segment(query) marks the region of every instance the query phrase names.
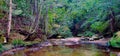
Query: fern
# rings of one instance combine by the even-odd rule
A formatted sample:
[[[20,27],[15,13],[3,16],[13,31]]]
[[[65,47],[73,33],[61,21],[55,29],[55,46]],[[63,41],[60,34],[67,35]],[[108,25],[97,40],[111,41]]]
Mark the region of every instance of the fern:
[[[25,42],[23,40],[19,39],[14,39],[12,42],[13,45],[16,46],[24,46],[25,44]]]

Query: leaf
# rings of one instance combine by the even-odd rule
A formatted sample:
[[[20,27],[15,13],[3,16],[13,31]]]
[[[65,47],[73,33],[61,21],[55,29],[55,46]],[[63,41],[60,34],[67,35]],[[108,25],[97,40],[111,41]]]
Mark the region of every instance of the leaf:
[[[18,15],[22,14],[23,11],[21,10],[15,10],[14,9],[13,14]]]

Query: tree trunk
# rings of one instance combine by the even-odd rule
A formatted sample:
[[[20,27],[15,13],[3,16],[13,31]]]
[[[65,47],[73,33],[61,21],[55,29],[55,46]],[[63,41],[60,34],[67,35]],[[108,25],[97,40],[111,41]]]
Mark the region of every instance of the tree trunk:
[[[46,9],[46,13],[45,24],[45,33],[47,36],[48,32],[47,34],[48,30],[47,32],[48,28],[48,6]]]
[[[7,43],[9,38],[11,26],[12,16],[12,0],[10,0],[9,13],[8,23],[7,28],[7,34],[6,41]]]
[[[114,33],[115,31],[115,27],[116,29],[115,24],[115,18],[114,13],[111,9],[110,14],[110,22],[111,32]]]
[[[33,32],[35,32],[38,26],[39,22],[39,17],[38,4],[38,0],[35,0],[35,17],[34,26],[33,30],[34,28]]]
[[[38,1],[39,0],[34,0],[34,4],[33,7],[34,5],[33,9],[33,13],[35,16],[35,18],[31,26],[30,31],[32,33],[34,33],[39,26],[39,21],[42,9],[42,4],[43,0],[41,0],[41,4],[39,9],[39,7],[38,4],[39,6]]]
[[[42,18],[40,16],[41,16],[41,12],[42,12],[43,0],[40,0],[40,5],[39,5],[39,0],[32,0],[31,2],[33,2],[33,4],[32,5],[33,7],[32,7],[32,10],[33,10],[34,19],[30,28],[30,30],[29,31],[32,34],[35,33],[36,31],[37,35],[40,35],[41,33],[40,32],[42,32],[37,29],[39,28],[40,19]],[[30,34],[27,36],[26,40],[29,40],[30,39],[29,36],[30,36]],[[37,36],[40,37],[40,36]],[[39,32],[39,33],[38,32]],[[40,33],[40,34],[39,33]]]

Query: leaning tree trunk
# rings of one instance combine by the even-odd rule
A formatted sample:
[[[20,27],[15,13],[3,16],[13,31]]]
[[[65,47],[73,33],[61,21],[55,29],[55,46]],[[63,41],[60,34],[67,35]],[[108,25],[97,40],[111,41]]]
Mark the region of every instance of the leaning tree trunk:
[[[33,10],[34,8],[33,13],[35,16],[35,18],[30,30],[30,32],[33,32],[31,33],[35,32],[37,27],[38,27],[39,21],[39,17],[38,4],[38,0],[34,0],[34,6]],[[33,29],[33,30],[32,31],[32,29]]]
[[[38,0],[34,0],[34,2],[33,3],[35,4],[33,5],[34,7],[33,7],[33,13],[35,15],[35,18],[32,24],[29,32],[34,33],[39,26],[39,20],[40,20],[41,12],[42,12],[42,6],[44,5],[42,4],[43,0],[40,0],[41,3],[41,5],[39,6],[39,4],[38,4]],[[39,7],[40,7],[40,8]]]
[[[38,34],[38,32],[40,33],[40,31],[38,31],[40,20],[41,19],[40,16],[41,16],[42,8],[43,7],[43,0],[41,0],[39,1],[39,0],[32,0],[31,2],[33,2],[33,5],[32,6],[34,7],[32,9],[33,10],[34,19],[30,28],[30,30],[29,30],[30,33],[25,40],[31,39],[29,37],[30,34],[32,34],[36,32]],[[39,5],[39,2],[40,2],[40,5]],[[40,36],[37,36],[40,37]],[[40,34],[39,35],[40,35]]]
[[[12,0],[10,0],[9,13],[8,23],[7,28],[7,34],[6,41],[7,43],[9,38],[11,26],[12,16]]]

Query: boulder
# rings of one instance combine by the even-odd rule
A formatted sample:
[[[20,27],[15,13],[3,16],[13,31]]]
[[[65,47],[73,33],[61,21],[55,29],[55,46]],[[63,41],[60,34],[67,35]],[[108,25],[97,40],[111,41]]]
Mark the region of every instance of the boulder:
[[[97,34],[94,35],[90,38],[88,39],[91,41],[98,40],[102,38],[103,37],[101,37]]]

